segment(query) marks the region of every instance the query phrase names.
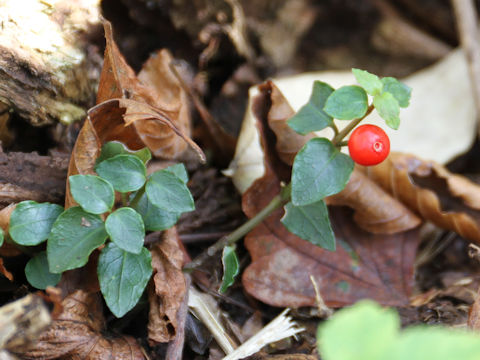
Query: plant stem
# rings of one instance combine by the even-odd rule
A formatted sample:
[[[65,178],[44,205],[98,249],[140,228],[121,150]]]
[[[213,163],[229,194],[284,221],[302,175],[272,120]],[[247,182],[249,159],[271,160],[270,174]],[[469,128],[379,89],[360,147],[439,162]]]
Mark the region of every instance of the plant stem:
[[[145,192],[145,185],[140,189],[138,190],[134,198],[130,201],[129,206],[133,208],[135,208],[141,198]]]
[[[336,147],[340,148],[346,146],[348,146],[348,141],[344,141],[346,140],[342,141],[336,144]]]
[[[125,193],[121,193],[121,196],[122,204],[125,208],[126,207],[128,203],[127,198],[127,194]]]
[[[271,214],[271,213],[285,204],[290,200],[291,184],[289,184],[283,188],[280,193],[273,198],[268,205],[253,217],[231,233],[221,238],[184,267],[184,271],[190,272],[204,263],[211,257],[228,245],[232,245],[233,244],[242,238],[252,230]]]
[[[372,112],[374,108],[373,104],[371,104],[368,108],[364,116],[360,118],[351,120],[346,127],[339,132],[332,140],[332,145],[336,146],[356,127],[360,122]]]

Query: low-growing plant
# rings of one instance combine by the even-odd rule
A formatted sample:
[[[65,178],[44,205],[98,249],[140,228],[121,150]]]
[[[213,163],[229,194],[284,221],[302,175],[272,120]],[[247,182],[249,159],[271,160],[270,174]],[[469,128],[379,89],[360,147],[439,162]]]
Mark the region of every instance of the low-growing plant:
[[[379,305],[369,300],[364,300],[350,307],[338,311],[329,319],[320,325],[317,332],[318,351],[323,360],[423,360],[427,359],[444,360],[471,360],[478,359],[480,355],[480,336],[474,333],[437,326],[429,326],[423,325],[411,326],[400,332],[400,318],[394,309],[383,308]]]
[[[309,101],[293,116],[287,122],[292,129],[302,135],[330,127],[334,134],[332,138],[316,137],[309,140],[296,155],[293,163],[290,183],[282,188],[281,192],[262,210],[234,232],[224,237],[189,264],[187,268],[192,269],[202,264],[213,254],[236,242],[250,231],[278,208],[284,206],[285,214],[281,221],[290,232],[318,246],[333,251],[337,248],[324,198],[338,193],[344,189],[354,168],[354,162],[367,166],[378,164],[386,158],[390,149],[390,143],[387,134],[376,125],[358,125],[375,109],[391,129],[398,129],[400,122],[400,108],[408,106],[412,89],[391,76],[382,78],[363,70],[353,69],[352,71],[359,85],[345,86],[335,89],[325,82],[315,80]],[[349,121],[343,129],[339,130],[334,120]],[[228,268],[224,260],[224,274],[232,274],[238,271],[234,268]],[[341,152],[343,146],[349,146],[350,156]],[[348,142],[343,140],[353,131]],[[233,267],[239,261],[230,261]],[[230,250],[229,257],[234,256]]]
[[[47,250],[38,253],[30,259],[25,268],[26,278],[32,286],[41,289],[58,284],[63,272],[84,266],[95,249],[100,248],[97,271],[101,291],[108,306],[114,315],[121,317],[137,304],[152,274],[151,256],[149,251],[144,245],[145,232],[165,230],[173,226],[178,220],[182,213],[194,210],[194,200],[187,186],[188,176],[184,164],[177,164],[155,172],[147,176],[146,164],[151,158],[150,151],[146,148],[136,151],[131,151],[119,142],[109,142],[104,145],[95,167],[96,175],[71,175],[68,180],[71,195],[78,205],[65,210],[60,206],[55,204],[24,201],[17,205],[10,218],[9,233],[13,242],[22,246],[35,246],[47,241]],[[117,193],[122,203],[115,208],[115,200]]]

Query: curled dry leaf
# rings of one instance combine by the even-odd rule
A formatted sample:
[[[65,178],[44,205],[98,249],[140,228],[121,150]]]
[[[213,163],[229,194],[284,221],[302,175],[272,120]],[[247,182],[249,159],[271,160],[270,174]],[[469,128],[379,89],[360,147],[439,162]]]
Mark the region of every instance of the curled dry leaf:
[[[190,120],[190,113],[186,95],[169,66],[173,59],[167,50],[160,51],[150,57],[137,77],[122,56],[113,39],[111,24],[105,20],[104,24],[106,41],[106,48],[103,66],[97,98],[97,106],[89,111],[89,115],[102,142],[110,140],[120,140],[132,149],[147,146],[155,156],[170,159],[175,159],[184,152],[188,145],[192,145],[203,161],[203,152],[193,142],[190,138],[191,127]]]
[[[1,274],[7,278],[8,280],[13,281],[13,274],[10,272],[5,268],[3,258],[0,258],[0,274]]]
[[[346,188],[338,194],[328,197],[326,201],[328,205],[343,205],[351,207],[355,210],[354,219],[360,228],[373,233],[378,233],[391,234],[412,229],[420,225],[421,221],[415,214],[380,187],[359,170],[355,169],[352,174]]]
[[[3,232],[6,233],[8,232],[10,218],[11,214],[15,208],[17,204],[11,204],[1,210],[0,211],[0,227]],[[5,241],[0,248],[0,256],[6,257],[13,256],[21,255],[21,251],[13,245]]]
[[[102,333],[104,322],[102,314],[102,304],[97,293],[88,293],[81,290],[77,290],[62,301],[63,311],[53,322],[51,326],[43,333],[34,348],[28,351],[15,354],[24,359],[74,359],[95,360],[102,359],[135,360],[145,359],[141,349],[133,338],[128,336],[112,337],[106,337]]]
[[[149,314],[148,335],[150,340],[155,343],[161,343],[170,341],[176,336],[177,330],[177,314],[184,300],[187,288],[185,277],[182,271],[182,267],[184,262],[184,254],[180,242],[176,228],[175,227],[165,231],[162,235],[162,241],[151,248],[152,260],[152,266],[154,270],[153,281],[153,285],[149,290],[150,313]]]
[[[442,228],[454,231],[465,238],[480,244],[480,187],[462,176],[451,173],[442,166],[432,161],[424,161],[412,155],[397,153],[392,153],[382,164],[364,169],[368,177],[377,183],[411,209],[427,220]]]
[[[284,96],[271,80],[269,81],[259,87],[261,92],[269,92],[271,104],[269,108],[267,119],[269,127],[276,135],[276,143],[275,148],[280,159],[288,165],[292,165],[294,158],[297,153],[305,144],[309,140],[315,136],[311,134],[304,136],[297,133],[287,124],[287,120],[295,114],[295,113]]]

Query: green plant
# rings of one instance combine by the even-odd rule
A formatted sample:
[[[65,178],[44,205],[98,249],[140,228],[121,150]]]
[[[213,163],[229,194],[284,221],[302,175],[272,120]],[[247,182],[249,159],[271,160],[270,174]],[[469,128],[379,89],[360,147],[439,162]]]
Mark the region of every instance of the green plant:
[[[341,191],[345,188],[354,167],[354,160],[339,150],[348,143],[343,140],[375,109],[385,121],[387,126],[397,130],[400,122],[399,116],[400,108],[408,106],[412,89],[392,77],[380,78],[363,70],[353,69],[352,71],[359,85],[345,86],[335,90],[330,85],[320,81],[315,81],[309,101],[288,121],[288,125],[296,132],[303,135],[329,127],[333,129],[334,134],[333,138],[314,138],[308,141],[294,158],[290,183],[284,186],[280,193],[260,212],[232,233],[224,237],[186,266],[190,270],[200,265],[217,252],[239,240],[278,208],[284,206],[286,211],[281,223],[292,233],[318,246],[335,251],[335,238],[330,224],[327,207],[324,199]],[[372,158],[372,153],[368,150],[355,148],[356,155]],[[385,134],[380,142],[383,146],[381,152],[382,156],[387,156],[387,138]],[[343,129],[339,130],[334,120],[349,121]],[[224,272],[229,271],[224,262]],[[369,105],[369,96],[373,99]]]
[[[348,141],[349,153],[355,163],[366,166],[370,166],[378,164],[385,160],[389,153],[390,149],[390,142],[386,133],[379,127],[375,125],[366,124],[358,126],[352,133]]]
[[[426,359],[445,360],[473,360],[479,358],[480,350],[480,336],[477,334],[435,326],[418,325],[400,331],[400,320],[395,310],[391,309],[385,309],[371,301],[365,300],[355,304],[351,307],[340,310],[329,319],[320,325],[317,332],[318,351],[322,359],[327,360],[422,360]]]
[[[84,266],[94,250],[102,246],[98,261],[97,272],[101,291],[108,306],[114,315],[121,317],[138,302],[152,274],[151,257],[150,253],[144,245],[145,232],[164,230],[173,226],[183,212],[195,210],[193,198],[186,184],[188,177],[184,164],[178,164],[155,172],[147,177],[145,164],[152,158],[149,149],[131,151],[119,142],[109,142],[104,145],[95,167],[97,175],[74,175],[69,177],[70,193],[78,205],[65,210],[59,205],[29,201],[23,201],[17,205],[10,218],[9,232],[12,242],[22,246],[35,246],[47,241],[47,250],[34,255],[25,268],[27,279],[33,287],[42,289],[58,284],[62,272]],[[121,206],[115,207],[115,193],[121,198]]]

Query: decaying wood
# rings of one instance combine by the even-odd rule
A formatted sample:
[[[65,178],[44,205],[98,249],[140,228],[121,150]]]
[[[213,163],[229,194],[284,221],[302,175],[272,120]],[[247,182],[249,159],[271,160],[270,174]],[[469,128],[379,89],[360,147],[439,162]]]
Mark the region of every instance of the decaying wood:
[[[42,156],[35,153],[24,153],[16,152],[4,153],[0,148],[0,205],[4,206],[13,202],[17,202],[25,200],[32,200],[40,202],[49,201],[47,202],[62,203],[65,195],[65,180],[67,175],[68,161],[68,155],[58,153],[48,156]]]
[[[99,28],[99,0],[65,0],[53,2],[37,0],[5,0],[0,3],[0,21],[2,28],[0,35],[0,101],[15,109],[21,116],[27,119],[34,125],[41,125],[60,121],[67,123],[84,118],[86,108],[91,106],[99,74],[100,64],[99,58],[88,49],[88,36]]]
[[[4,306],[0,308],[0,350],[16,352],[20,350],[24,351],[32,345],[43,331],[49,326],[51,319],[48,309],[41,299],[41,298],[32,294],[30,294],[25,297]],[[7,352],[2,354],[3,358],[8,358]]]

